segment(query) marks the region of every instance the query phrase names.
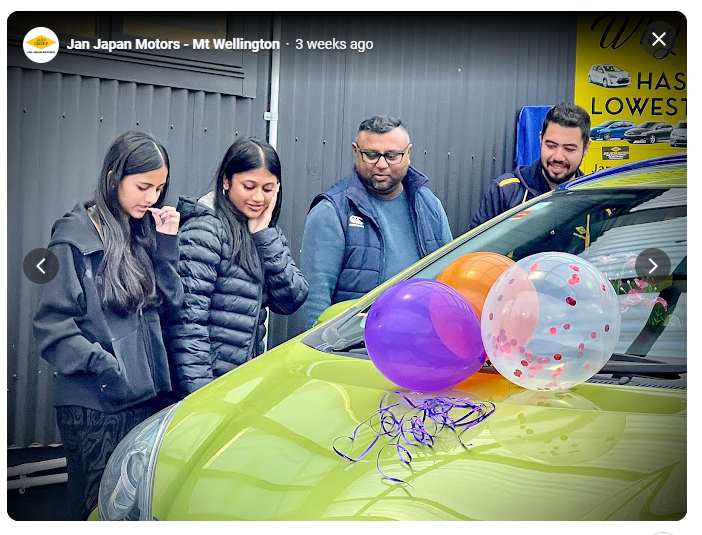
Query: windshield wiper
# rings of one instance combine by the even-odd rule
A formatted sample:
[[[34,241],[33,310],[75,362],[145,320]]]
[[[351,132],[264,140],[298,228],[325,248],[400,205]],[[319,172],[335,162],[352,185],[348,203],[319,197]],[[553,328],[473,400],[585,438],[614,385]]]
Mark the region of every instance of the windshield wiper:
[[[616,352],[597,374],[611,374],[614,378],[627,377],[645,377],[676,380],[681,378],[681,374],[687,374],[687,367],[686,363],[668,363],[627,354],[618,354]]]
[[[630,363],[608,362],[597,374],[610,374],[616,377],[634,376],[667,379],[680,379],[682,374],[687,374],[687,364],[648,363],[640,362]]]
[[[615,378],[630,377],[644,377],[675,380],[680,379],[682,374],[687,374],[687,364],[672,364],[645,358],[635,355],[615,353],[597,374],[611,375]],[[328,349],[334,352],[353,352],[365,349],[365,341],[363,337],[363,330],[345,339],[340,337],[335,340],[336,344],[330,344]],[[489,361],[483,370],[494,370]]]
[[[365,340],[361,340],[359,341],[344,341],[346,342],[336,346],[330,346],[329,349],[334,352],[346,352],[354,350],[364,349],[366,348],[365,344]]]
[[[358,326],[356,322],[344,323],[339,327],[329,327],[322,332],[321,337],[326,344],[328,349],[334,352],[343,352],[355,349],[365,348],[364,330]]]

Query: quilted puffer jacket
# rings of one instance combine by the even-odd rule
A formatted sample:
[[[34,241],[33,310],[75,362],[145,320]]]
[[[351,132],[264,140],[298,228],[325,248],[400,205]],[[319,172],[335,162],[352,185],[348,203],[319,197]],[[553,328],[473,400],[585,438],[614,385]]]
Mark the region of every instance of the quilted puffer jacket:
[[[211,192],[198,200],[181,197],[177,208],[181,215],[178,271],[181,277],[185,294],[180,313],[170,319],[165,331],[172,367],[175,371],[173,380],[180,396],[185,396],[263,352],[264,346],[266,307],[279,314],[292,314],[302,305],[308,294],[308,283],[293,261],[286,239],[278,227],[269,227],[251,235],[261,262],[262,272],[253,277],[231,259],[232,255],[223,224],[214,211],[214,194]]]

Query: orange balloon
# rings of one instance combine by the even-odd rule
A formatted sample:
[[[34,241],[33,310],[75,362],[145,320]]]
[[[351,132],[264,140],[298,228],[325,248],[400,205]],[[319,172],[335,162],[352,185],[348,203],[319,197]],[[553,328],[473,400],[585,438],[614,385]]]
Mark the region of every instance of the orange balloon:
[[[473,307],[480,320],[482,313],[485,300],[491,288],[500,275],[516,262],[503,255],[491,252],[474,252],[463,256],[450,263],[436,279],[450,286],[463,295]]]

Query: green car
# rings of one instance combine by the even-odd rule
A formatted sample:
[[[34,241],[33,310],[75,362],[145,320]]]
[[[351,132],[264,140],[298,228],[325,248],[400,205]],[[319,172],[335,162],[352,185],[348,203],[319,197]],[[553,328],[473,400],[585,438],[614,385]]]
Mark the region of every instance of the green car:
[[[622,165],[569,183],[486,222],[401,273],[357,301],[338,306],[318,326],[248,362],[139,425],[120,444],[109,461],[100,486],[99,505],[90,518],[104,520],[674,520],[685,517],[687,500],[686,292],[686,155],[678,155]],[[563,392],[528,391],[505,379],[488,364],[446,394],[496,407],[460,441],[450,429],[442,429],[433,445],[408,446],[412,463],[405,463],[393,448],[383,448],[384,435],[374,444],[375,431],[364,425],[356,436],[356,460],[363,448],[370,447],[362,459],[352,462],[335,452],[350,445],[349,436],[379,408],[380,400],[396,391],[411,396],[381,375],[370,360],[364,344],[364,320],[373,301],[392,284],[411,278],[435,279],[451,261],[475,251],[492,251],[517,260],[542,251],[561,251],[580,256],[605,272],[618,292],[622,319],[620,339],[610,361],[588,381]],[[642,278],[635,270],[643,250],[659,249],[670,262],[666,272]]]

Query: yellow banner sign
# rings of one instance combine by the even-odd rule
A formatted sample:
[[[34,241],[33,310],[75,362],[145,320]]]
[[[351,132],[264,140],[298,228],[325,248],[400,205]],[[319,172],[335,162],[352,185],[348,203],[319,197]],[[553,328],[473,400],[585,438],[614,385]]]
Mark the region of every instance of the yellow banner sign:
[[[687,22],[684,15],[676,12],[654,13],[590,13],[579,14],[576,56],[575,102],[589,112],[592,124],[590,149],[581,166],[582,170],[587,173],[628,162],[686,151],[687,143]]]

